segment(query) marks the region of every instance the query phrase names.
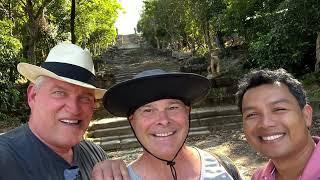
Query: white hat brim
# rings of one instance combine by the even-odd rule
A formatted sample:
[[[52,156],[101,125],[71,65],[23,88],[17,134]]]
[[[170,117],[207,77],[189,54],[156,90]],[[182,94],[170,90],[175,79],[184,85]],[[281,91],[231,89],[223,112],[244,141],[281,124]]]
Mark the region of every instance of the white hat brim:
[[[96,88],[96,87],[90,84],[79,81],[72,79],[60,76],[48,70],[41,67],[26,63],[19,63],[17,67],[18,72],[33,83],[34,83],[39,76],[45,76],[59,80],[66,82],[83,87],[91,89],[93,89],[95,93],[95,98],[97,99],[101,99],[105,93],[107,91],[104,89]]]

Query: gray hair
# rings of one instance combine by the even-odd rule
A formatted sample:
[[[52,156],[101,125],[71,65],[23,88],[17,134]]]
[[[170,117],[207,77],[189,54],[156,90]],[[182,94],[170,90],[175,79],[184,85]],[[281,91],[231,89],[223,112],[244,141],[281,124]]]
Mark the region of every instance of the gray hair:
[[[43,83],[44,81],[48,79],[46,76],[41,76],[37,77],[37,78],[34,82],[34,87],[36,91],[38,91]]]

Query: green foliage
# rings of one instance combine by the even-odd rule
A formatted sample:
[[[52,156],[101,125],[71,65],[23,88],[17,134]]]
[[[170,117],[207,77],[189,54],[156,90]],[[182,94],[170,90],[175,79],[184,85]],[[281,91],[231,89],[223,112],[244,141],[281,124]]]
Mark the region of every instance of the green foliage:
[[[121,8],[120,4],[115,0],[93,0],[91,1],[87,1],[80,3],[76,7],[76,30],[77,42],[93,50],[96,49],[105,49],[108,45],[113,43],[116,35],[116,30],[114,25],[116,20],[118,16],[118,12]]]
[[[283,67],[297,75],[304,74],[313,71],[313,68],[315,60],[315,41],[317,36],[317,32],[320,31],[320,21],[319,23],[320,16],[319,12],[320,10],[320,6],[314,6],[318,3],[320,5],[318,1],[314,0],[314,1],[303,2],[297,1],[293,2],[289,1],[285,1],[267,18],[266,18],[269,23],[271,28],[266,32],[261,31],[255,34],[258,36],[250,42],[249,49],[249,58],[246,67],[249,68],[278,68]]]
[[[11,0],[9,1],[1,1],[0,16],[0,97],[0,122],[19,122],[21,115],[25,121],[26,113],[26,104],[22,97],[24,97],[25,87],[17,87],[16,83],[18,76],[16,69],[17,62],[26,62],[36,64],[41,64],[44,60],[52,47],[59,42],[70,40],[70,16],[71,4],[69,0],[49,0],[41,1]],[[76,34],[78,38],[77,43],[82,45],[95,52],[98,49],[104,49],[113,42],[116,32],[114,26],[115,21],[117,18],[120,6],[117,0],[93,0],[89,1],[83,0],[78,0],[76,6]]]
[[[205,38],[204,30],[210,29],[214,33],[218,30],[220,30],[221,15],[226,7],[226,6],[223,0],[205,1],[199,0],[195,1],[187,0],[148,0],[144,2],[144,9],[139,22],[138,23],[138,31],[142,33],[146,40],[155,47],[177,49],[196,51],[199,49],[209,51],[204,43]]]
[[[49,48],[55,46],[56,42],[63,41],[67,40],[69,38],[70,24],[70,17],[71,5],[70,0],[55,0],[49,4],[47,8],[46,15],[48,23],[46,27],[48,31],[48,34],[50,34],[50,38],[54,40],[54,44],[48,44]]]
[[[232,0],[184,0],[146,0],[141,19],[138,25],[138,29],[150,44],[156,47],[168,48],[182,50],[190,50],[195,53],[203,55],[208,53],[209,45],[214,39],[218,32],[227,38],[232,37],[242,39],[244,47],[248,48],[248,58],[244,66],[246,71],[255,68],[268,68],[273,69],[282,67],[298,76],[308,73],[313,71],[315,60],[315,42],[318,32],[320,32],[320,1],[316,0],[305,1],[283,0],[265,1],[267,0],[240,0],[236,1]]]
[[[318,100],[320,100],[320,73],[310,73],[301,77],[301,79],[300,79],[307,91],[307,95],[309,99],[309,101]]]
[[[138,26],[138,30],[149,43],[155,47],[166,48],[184,51],[190,51],[197,55],[207,55],[210,48],[214,49],[216,35],[221,34],[226,39],[230,38],[240,39],[244,45],[247,59],[243,67],[248,71],[253,68],[277,68],[282,67],[299,76],[311,72],[315,62],[315,46],[316,36],[320,29],[320,1],[316,0],[301,1],[287,0],[162,0],[144,0],[144,8]],[[1,88],[0,101],[1,105],[0,118],[5,119],[13,112],[18,110],[18,104],[21,99],[23,90],[16,89],[15,82],[18,76],[15,70],[15,66],[18,62],[25,61],[40,64],[45,58],[50,49],[58,42],[70,40],[70,13],[71,5],[70,0],[53,0],[39,1],[12,0],[1,2],[0,17],[0,36]],[[75,31],[77,43],[90,49],[96,55],[114,42],[116,31],[114,25],[121,7],[117,0],[77,0],[76,5]],[[32,49],[35,61],[29,58]],[[221,60],[226,59],[221,56]]]
[[[22,45],[18,40],[12,37],[4,35],[0,35],[0,45],[1,43],[0,50],[0,122],[5,122],[10,124],[22,121],[17,114],[21,114],[21,107],[19,103],[22,99],[22,94],[20,93],[16,83],[15,83],[19,76],[16,70],[16,66],[19,61],[19,53],[21,49]],[[2,20],[1,24],[6,24]],[[0,29],[4,27],[2,26]]]
[[[142,32],[146,40],[150,42],[155,47],[161,43],[161,46],[164,47],[168,46],[171,42],[172,45],[176,41],[181,41],[183,34],[183,30],[185,26],[185,21],[182,12],[184,8],[184,2],[180,0],[174,1],[167,0],[163,0],[159,1],[150,0],[144,2],[145,4],[143,13],[137,27],[139,32]]]
[[[245,37],[248,43],[253,39],[257,38],[258,33],[266,33],[270,28],[270,24],[273,20],[273,17],[278,7],[284,0],[275,0],[271,1],[259,0],[241,0],[237,1],[231,0],[226,0],[227,8],[224,15],[223,24],[224,30],[228,34],[236,33],[241,36]]]
[[[41,64],[52,47],[60,41],[70,41],[70,20],[71,2],[68,0],[57,0],[35,1],[26,2],[26,0],[10,0],[1,3],[0,15],[0,19],[11,22],[12,26],[4,29],[10,32],[10,35],[18,39],[22,44],[22,55],[26,61],[35,64]],[[87,47],[96,53],[96,49],[105,49],[109,44],[113,43],[116,33],[114,25],[115,21],[117,18],[120,5],[116,0],[91,0],[93,1],[78,0],[76,3],[76,24],[75,22],[77,40],[77,44],[81,44],[83,48]]]

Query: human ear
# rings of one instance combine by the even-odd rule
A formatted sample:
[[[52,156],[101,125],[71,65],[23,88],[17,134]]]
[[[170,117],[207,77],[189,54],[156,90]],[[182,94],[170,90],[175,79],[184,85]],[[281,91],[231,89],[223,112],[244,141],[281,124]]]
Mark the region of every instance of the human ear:
[[[29,85],[27,89],[27,98],[29,107],[32,108],[33,104],[34,104],[35,98],[37,91],[36,93],[36,88],[34,84],[32,83],[30,84]]]
[[[308,104],[306,104],[303,109],[302,111],[304,120],[308,129],[311,127],[312,121],[312,115],[313,111],[311,106]]]
[[[127,118],[130,123],[133,119],[133,114],[131,115]]]
[[[191,106],[187,106],[189,113],[191,113],[192,107]]]

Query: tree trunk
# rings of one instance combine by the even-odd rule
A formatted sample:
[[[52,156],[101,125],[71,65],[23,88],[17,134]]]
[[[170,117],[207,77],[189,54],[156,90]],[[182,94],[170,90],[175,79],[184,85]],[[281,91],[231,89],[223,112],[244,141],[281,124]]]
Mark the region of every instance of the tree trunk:
[[[210,32],[209,23],[210,22],[206,21],[203,26],[204,33],[205,37],[206,45],[207,43],[209,53],[208,54],[208,60],[210,63],[209,67],[207,68],[208,72],[208,77],[215,77],[219,75],[220,73],[220,60],[216,53],[214,52],[212,43],[211,38],[212,40]]]
[[[210,33],[209,26],[209,22],[207,21],[205,22],[204,22],[202,26],[203,26],[203,30],[204,34],[205,42],[208,48],[209,54],[213,51],[213,47],[212,45]]]
[[[156,41],[157,49],[160,49],[160,44],[159,40],[157,36],[154,36],[154,37]]]
[[[39,39],[40,35],[41,23],[40,25],[41,18],[44,18],[44,11],[45,7],[53,0],[49,0],[43,1],[43,4],[37,9],[35,9],[32,0],[27,0],[24,8],[25,12],[28,16],[28,20],[26,24],[26,28],[29,35],[27,42],[26,49],[26,53],[27,57],[26,58],[33,64],[38,64],[35,53],[36,43]]]
[[[30,19],[30,17],[29,16],[29,20],[26,25],[29,36],[27,42],[27,47],[26,51],[27,59],[33,64],[37,64],[37,61],[35,53],[35,45],[39,35],[39,27],[37,25],[36,20]]]
[[[315,72],[319,72],[320,70],[320,32],[317,33],[316,48],[316,61],[315,68]]]
[[[222,38],[222,34],[221,31],[217,31],[216,36],[216,43],[219,49],[221,49],[223,52],[225,48],[224,43]]]
[[[70,22],[70,27],[71,37],[71,41],[74,45],[76,43],[75,28],[75,7],[76,9],[75,4],[75,0],[72,0],[71,3],[71,7]]]
[[[27,57],[31,64],[37,64],[37,60],[35,54],[35,43],[33,38],[31,36],[28,40],[27,44],[27,48],[26,52],[27,51],[26,53]]]

